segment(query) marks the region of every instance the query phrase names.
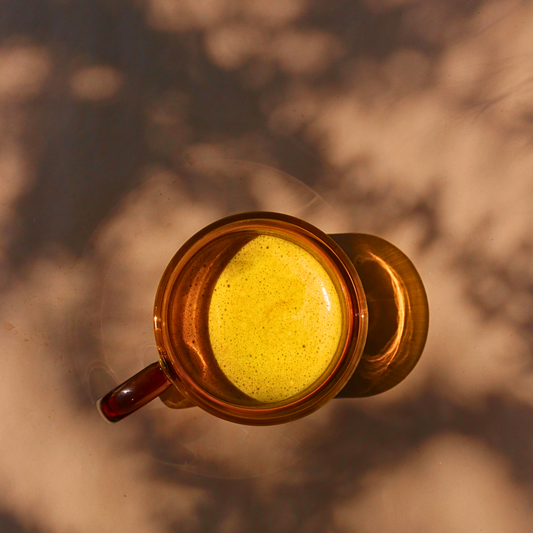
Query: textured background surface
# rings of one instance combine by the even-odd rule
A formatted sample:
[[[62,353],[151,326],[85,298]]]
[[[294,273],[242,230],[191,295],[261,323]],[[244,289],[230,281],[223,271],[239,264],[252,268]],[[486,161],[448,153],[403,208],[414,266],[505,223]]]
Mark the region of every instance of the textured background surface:
[[[0,5],[0,376],[0,531],[5,532],[183,532],[488,533],[531,532],[533,479],[533,5],[527,1],[295,0],[3,0]],[[182,422],[179,444],[167,438],[173,463],[188,464],[186,443],[208,433],[204,476],[157,460],[166,424],[153,428],[148,414],[112,427],[100,421],[75,362],[85,355],[107,349],[117,375],[130,372],[129,352],[140,369],[151,344],[128,346],[128,327],[142,335],[144,322],[132,325],[153,296],[162,257],[199,227],[230,212],[263,206],[292,211],[309,191],[292,195],[281,181],[259,176],[236,188],[215,174],[195,175],[194,166],[219,157],[242,159],[275,167],[305,182],[329,203],[320,225],[326,230],[369,232],[391,240],[412,258],[426,284],[433,314],[425,355],[411,376],[395,390],[373,399],[333,401],[298,432],[255,434],[255,442],[207,422],[198,429],[192,411],[169,414]],[[229,472],[210,477],[223,466],[231,467],[245,449],[257,477]],[[98,336],[72,339],[72,319],[97,322]],[[121,305],[89,316],[99,295]],[[292,459],[278,458],[280,450],[293,453]]]

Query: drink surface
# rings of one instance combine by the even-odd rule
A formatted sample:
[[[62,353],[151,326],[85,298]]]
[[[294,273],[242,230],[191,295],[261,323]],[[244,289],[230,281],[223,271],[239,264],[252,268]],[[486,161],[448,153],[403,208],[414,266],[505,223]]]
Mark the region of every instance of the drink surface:
[[[342,332],[342,309],[336,289],[329,275],[319,261],[301,247],[284,239],[268,235],[259,235],[243,246],[229,262],[220,275],[213,290],[209,307],[208,326],[211,348],[219,366],[230,382],[247,395],[261,402],[275,402],[287,399],[301,392],[314,383],[324,372],[336,354]]]

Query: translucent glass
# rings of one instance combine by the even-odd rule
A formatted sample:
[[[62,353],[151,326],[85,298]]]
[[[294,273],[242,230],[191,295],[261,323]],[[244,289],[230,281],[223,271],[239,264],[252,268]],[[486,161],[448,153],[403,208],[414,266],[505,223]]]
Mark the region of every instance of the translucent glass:
[[[351,377],[360,359],[365,344],[368,320],[365,295],[355,268],[340,246],[326,234],[304,221],[282,214],[259,212],[232,216],[210,225],[195,235],[178,251],[165,270],[157,291],[154,308],[154,330],[160,356],[161,369],[168,380],[192,403],[220,418],[249,425],[272,425],[290,421],[312,413],[337,395]],[[327,368],[318,379],[304,390],[286,400],[273,403],[258,402],[233,385],[218,365],[211,348],[207,321],[210,298],[214,285],[227,264],[244,245],[258,235],[271,235],[291,241],[307,251],[320,263],[334,284],[342,309],[341,338],[336,352]],[[100,400],[100,410],[110,421],[116,421],[133,412],[167,388],[160,383],[161,374],[155,379],[152,371],[153,386],[142,387],[141,373],[134,376],[135,386],[129,380]],[[116,405],[126,405],[123,413],[116,413]],[[112,402],[114,406],[112,418],[105,414],[112,411],[107,405]],[[120,404],[115,400],[118,393],[121,399]],[[126,399],[129,390],[132,396]]]

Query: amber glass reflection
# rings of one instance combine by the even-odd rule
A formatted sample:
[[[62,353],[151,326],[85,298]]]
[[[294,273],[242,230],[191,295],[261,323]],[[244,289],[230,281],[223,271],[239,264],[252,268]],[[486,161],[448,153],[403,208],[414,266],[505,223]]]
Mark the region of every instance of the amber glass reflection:
[[[422,354],[427,337],[429,324],[429,308],[426,293],[420,276],[409,258],[395,246],[385,240],[375,236],[363,234],[336,234],[331,236],[342,248],[355,266],[363,285],[367,301],[369,320],[367,339],[361,360],[353,376],[337,397],[341,398],[370,396],[384,392],[396,386],[408,376],[417,364]]]

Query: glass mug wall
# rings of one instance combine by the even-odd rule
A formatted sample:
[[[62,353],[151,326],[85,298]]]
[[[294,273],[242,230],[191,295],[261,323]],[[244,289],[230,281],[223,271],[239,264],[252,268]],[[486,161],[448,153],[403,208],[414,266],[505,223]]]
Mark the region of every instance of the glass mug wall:
[[[276,213],[256,212],[232,216],[211,224],[189,239],[174,256],[163,273],[155,298],[153,326],[160,359],[107,394],[98,403],[99,411],[107,420],[115,422],[132,413],[153,399],[172,390],[175,406],[183,395],[183,406],[193,404],[220,418],[248,425],[266,425],[283,423],[308,415],[324,405],[341,391],[354,372],[362,356],[368,328],[367,302],[361,282],[352,262],[333,239],[312,225],[293,217]]]

